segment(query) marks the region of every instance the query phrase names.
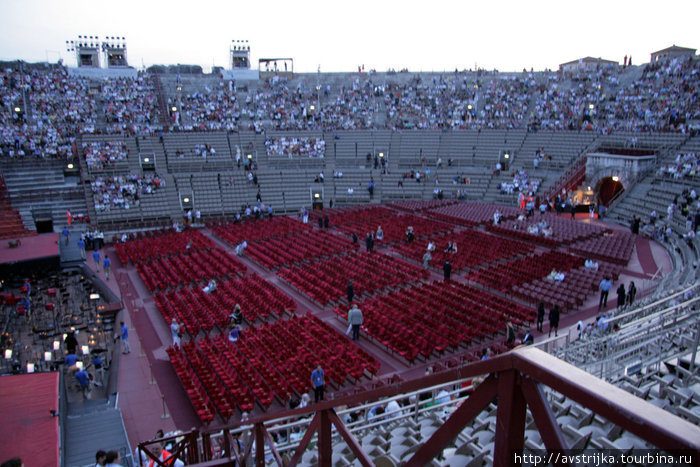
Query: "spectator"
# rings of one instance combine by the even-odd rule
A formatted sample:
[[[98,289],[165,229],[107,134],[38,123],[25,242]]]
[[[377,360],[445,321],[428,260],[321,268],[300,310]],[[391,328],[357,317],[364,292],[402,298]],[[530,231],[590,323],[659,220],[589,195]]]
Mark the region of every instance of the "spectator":
[[[600,292],[599,311],[603,307],[607,307],[607,300],[609,292],[612,287],[612,282],[609,276],[605,276],[601,282],[599,286]]]
[[[316,404],[324,399],[324,372],[319,362],[316,368],[311,375],[311,380],[312,386],[314,390],[315,400]]]
[[[551,333],[554,328],[555,336],[559,335],[558,334],[558,329],[560,316],[560,312],[559,305],[555,305],[550,311],[549,316],[550,327],[549,332],[549,337],[551,337]]]

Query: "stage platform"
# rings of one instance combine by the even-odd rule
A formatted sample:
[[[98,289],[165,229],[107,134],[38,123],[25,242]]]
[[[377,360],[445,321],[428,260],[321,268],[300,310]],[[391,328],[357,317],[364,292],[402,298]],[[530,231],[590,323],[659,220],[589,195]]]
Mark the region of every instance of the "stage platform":
[[[20,457],[25,466],[56,466],[60,464],[59,451],[59,417],[51,417],[50,410],[59,410],[59,372],[0,376],[0,412],[4,421],[0,426],[0,457],[2,461],[15,457]]]
[[[58,243],[59,237],[59,233],[47,233],[44,234],[20,238],[21,244],[15,248],[9,247],[9,242],[14,240],[3,240],[0,244],[0,264],[24,262],[55,257],[59,257],[59,247]]]

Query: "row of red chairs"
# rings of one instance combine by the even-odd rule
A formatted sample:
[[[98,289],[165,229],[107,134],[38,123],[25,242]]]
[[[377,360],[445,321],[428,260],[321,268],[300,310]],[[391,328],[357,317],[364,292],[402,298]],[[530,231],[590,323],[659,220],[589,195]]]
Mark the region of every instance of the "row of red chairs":
[[[193,341],[189,341],[182,344],[182,350],[188,362],[196,374],[198,378],[219,414],[225,422],[232,416],[235,411],[235,401],[217,372],[216,373],[208,357]]]
[[[242,411],[249,412],[253,409],[256,400],[265,411],[274,401],[274,394],[268,383],[242,351],[241,346],[244,340],[240,339],[234,345],[223,335],[213,339],[205,338],[198,343],[206,352],[207,357],[213,362],[217,362],[216,370],[219,374],[223,373],[233,375],[226,384],[227,389],[235,399]]]
[[[565,216],[561,216],[551,213],[545,214],[537,214],[523,220],[511,220],[502,222],[498,225],[491,224],[487,226],[489,230],[513,237],[549,246],[569,245],[576,241],[593,237],[598,237],[610,231],[603,227],[593,224],[577,222]],[[544,221],[551,230],[551,235],[547,237],[537,234],[532,234],[528,232],[528,228],[533,224],[537,224]]]
[[[388,203],[386,206],[403,211],[413,212],[430,210],[457,204],[459,201],[455,199],[435,200],[407,201]]]
[[[198,308],[192,309],[188,308],[184,299],[180,302],[174,301],[172,297],[163,293],[159,293],[153,296],[157,307],[164,319],[166,323],[171,323],[173,318],[179,323],[184,326],[183,332],[193,336],[198,335],[202,328],[202,322],[208,323],[208,319],[201,312]],[[211,330],[213,326],[206,325]],[[177,292],[171,292],[172,295]]]
[[[376,220],[395,215],[394,211],[383,206],[369,205],[359,205],[361,206],[342,207],[338,208],[326,209],[322,211],[312,211],[310,214],[310,219],[313,225],[317,225],[318,218],[328,216],[330,225],[333,226],[366,222],[372,220]]]
[[[360,245],[352,243],[349,239],[320,230],[313,232],[301,232],[287,236],[258,241],[248,244],[246,254],[266,268],[271,269],[286,265],[302,262],[316,258],[332,256],[338,253],[352,251],[358,249]]]
[[[528,256],[472,272],[467,275],[467,279],[477,282],[505,293],[515,286],[538,279],[544,278],[554,270],[565,273],[574,268],[584,265],[584,259],[564,252],[551,250],[540,255]]]
[[[506,319],[511,318],[517,325],[532,321],[536,311],[521,306],[513,302],[478,289],[454,282],[440,282],[436,281],[394,291],[382,296],[371,297],[359,303],[364,319],[363,329],[371,336],[410,362],[421,356],[427,359],[435,352],[442,354],[449,346],[453,348],[489,337],[504,328]],[[348,306],[335,308],[336,313],[344,318],[348,315]]]
[[[622,265],[626,265],[629,261],[633,252],[635,241],[635,236],[629,232],[616,230],[605,234],[605,235],[580,241],[571,245],[570,250],[589,258],[599,259]]]
[[[193,337],[198,335],[202,328],[208,333],[216,326],[222,330],[227,328],[230,316],[236,304],[240,304],[244,320],[250,324],[260,319],[267,320],[271,315],[280,316],[296,309],[296,304],[291,298],[256,274],[244,277],[219,281],[215,293],[207,294],[198,286],[186,287],[165,293],[158,293],[154,296],[157,306],[168,323],[174,317],[185,324],[186,332]]]
[[[409,243],[402,243],[391,248],[405,257],[421,262],[429,241],[434,241],[436,248],[432,255],[432,265],[441,268],[446,260],[450,261],[453,272],[482,265],[489,264],[502,259],[509,258],[534,252],[535,246],[529,244],[499,237],[474,230],[467,230],[450,235],[437,237]],[[449,242],[457,243],[457,253],[445,252]]]
[[[190,400],[201,421],[205,424],[211,423],[214,419],[216,414],[214,405],[198,378],[196,374],[181,351],[170,346],[166,351],[169,357],[174,369],[187,393]]]
[[[475,225],[488,224],[493,222],[493,214],[498,210],[501,214],[501,220],[515,219],[521,213],[517,208],[504,206],[499,206],[486,203],[474,202],[472,203],[462,203],[434,209],[430,211],[430,217],[440,220],[457,224],[469,226]]]
[[[210,250],[200,250],[139,263],[136,265],[139,275],[150,291],[163,290],[173,287],[195,283],[215,278],[217,279],[228,276],[244,275],[246,266],[220,249],[215,248]]]
[[[191,252],[203,249],[209,249],[214,246],[213,242],[207,237],[197,230],[188,230],[181,233],[170,231],[158,236],[147,237],[139,238],[122,243],[116,243],[115,249],[122,264],[126,265],[130,261],[135,264],[151,259],[159,258],[181,253],[187,251],[187,245],[190,244],[189,252]]]
[[[555,248],[559,245],[558,241],[553,238],[529,233],[525,230],[523,230],[518,226],[517,221],[502,221],[499,225],[487,224],[486,228],[488,231],[529,242],[546,246],[547,247]]]
[[[455,229],[455,225],[421,217],[411,214],[397,214],[390,217],[380,218],[373,218],[353,223],[349,223],[337,226],[337,230],[350,236],[354,233],[362,240],[366,238],[367,233],[372,233],[376,235],[377,228],[381,226],[384,233],[383,238],[379,243],[388,244],[404,241],[406,237],[406,231],[409,226],[413,227],[414,235],[416,239],[447,233]]]
[[[230,245],[235,246],[245,241],[249,244],[258,240],[269,239],[312,230],[312,225],[305,224],[285,215],[261,221],[241,222],[212,226],[212,232]]]
[[[318,363],[322,365],[328,382],[340,387],[351,377],[357,380],[368,375],[377,375],[381,363],[317,318],[311,315],[299,318],[295,315],[289,319],[246,329],[235,344],[230,342],[224,334],[214,338],[205,337],[201,339],[184,343],[181,350],[169,348],[168,353],[179,375],[185,375],[201,383],[204,389],[202,394],[196,394],[193,403],[209,399],[225,420],[231,416],[233,407],[237,406],[243,411],[251,412],[256,401],[266,410],[275,399],[284,405],[294,393],[301,395],[311,390],[310,375]],[[191,385],[185,384],[189,394]],[[188,363],[190,367],[182,369]]]
[[[429,273],[421,268],[397,258],[376,252],[362,252],[323,260],[311,263],[307,263],[279,270],[278,275],[317,302],[323,305],[338,301],[341,297],[345,296],[349,280],[353,280],[355,293],[358,297],[367,294],[372,294],[388,288],[427,279]]]
[[[332,358],[345,360],[337,363],[349,365],[348,370],[351,376],[357,380],[366,372],[374,376],[379,372],[380,362],[362,349],[344,338],[332,329],[329,325],[312,315],[307,315],[302,318],[293,317],[290,328],[304,339],[315,342],[317,347],[322,348],[318,352],[320,356],[329,358],[316,360],[324,364]]]
[[[603,277],[608,276],[617,278],[622,267],[600,262],[598,271],[584,266],[573,269],[566,273],[563,281],[555,281],[548,279],[541,279],[512,288],[514,296],[533,303],[544,302],[549,308],[558,303],[562,310],[573,310],[582,305],[593,290],[597,290]]]

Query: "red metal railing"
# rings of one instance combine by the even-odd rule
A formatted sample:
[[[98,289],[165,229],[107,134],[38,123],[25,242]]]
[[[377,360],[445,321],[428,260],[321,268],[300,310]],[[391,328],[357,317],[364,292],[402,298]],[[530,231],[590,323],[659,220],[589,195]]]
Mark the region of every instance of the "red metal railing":
[[[367,467],[373,462],[334,411],[337,407],[403,394],[436,385],[481,375],[488,375],[470,396],[447,418],[443,424],[406,462],[405,466],[423,466],[439,454],[474,418],[497,397],[498,403],[493,461],[496,466],[517,465],[513,452],[523,452],[526,411],[528,407],[547,450],[569,452],[569,448],[542,386],[547,386],[661,449],[668,451],[684,450],[700,459],[700,428],[668,412],[533,347],[526,347],[493,358],[418,379],[376,389],[280,414],[260,416],[244,422],[250,438],[241,451],[235,447],[231,431],[241,428],[241,423],[218,430],[200,432],[196,430],[186,434],[173,451],[173,456],[184,460],[189,464],[206,466],[245,465],[255,445],[254,461],[257,466],[265,466],[265,445],[270,446],[270,452],[279,465],[284,465],[267,428],[282,419],[314,414],[309,426],[287,465],[296,466],[312,438],[317,433],[318,465],[332,465],[332,427],[335,427],[360,462]],[[223,436],[224,446],[216,460],[213,455],[211,438],[220,432]],[[139,444],[139,449],[152,458],[149,448],[156,440]],[[167,461],[156,461],[156,465],[165,466]],[[176,440],[172,437],[161,441]]]
[[[583,155],[572,164],[549,189],[545,195],[546,198],[551,200],[555,198],[557,194],[561,193],[562,189],[566,189],[568,193],[578,187],[585,180],[585,176],[587,156]]]

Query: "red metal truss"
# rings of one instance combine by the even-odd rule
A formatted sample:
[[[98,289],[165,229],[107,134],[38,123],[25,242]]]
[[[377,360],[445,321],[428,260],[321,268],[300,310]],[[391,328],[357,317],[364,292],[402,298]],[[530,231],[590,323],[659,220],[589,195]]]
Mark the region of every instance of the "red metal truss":
[[[200,433],[196,430],[185,435],[174,451],[191,465],[219,466],[245,463],[251,457],[251,446],[255,443],[255,464],[263,467],[265,443],[269,444],[272,454],[280,466],[283,462],[275,449],[266,427],[286,419],[314,414],[304,436],[287,465],[296,466],[313,437],[317,433],[318,465],[332,465],[332,426],[334,426],[363,465],[373,465],[371,460],[335,412],[336,407],[369,402],[467,378],[488,375],[482,384],[446,419],[444,423],[406,462],[407,466],[425,465],[438,454],[494,399],[498,400],[494,454],[494,466],[515,465],[511,452],[523,451],[526,414],[528,406],[547,450],[570,450],[541,387],[547,386],[661,449],[669,451],[688,450],[700,458],[700,427],[686,421],[536,348],[521,348],[488,360],[478,362],[418,379],[400,383],[278,414],[255,417],[244,422],[250,431],[249,442],[243,454],[232,448],[231,430],[241,430],[241,424]],[[223,458],[215,459],[208,439],[219,432],[223,432]],[[139,444],[139,450],[146,450],[154,441]]]

